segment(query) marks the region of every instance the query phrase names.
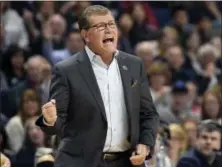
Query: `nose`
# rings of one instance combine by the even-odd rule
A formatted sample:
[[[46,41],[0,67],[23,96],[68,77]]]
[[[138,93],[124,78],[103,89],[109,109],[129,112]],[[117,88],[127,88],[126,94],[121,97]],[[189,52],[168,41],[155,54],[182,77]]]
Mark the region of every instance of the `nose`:
[[[111,29],[109,25],[107,24],[105,29],[105,33],[111,33]]]

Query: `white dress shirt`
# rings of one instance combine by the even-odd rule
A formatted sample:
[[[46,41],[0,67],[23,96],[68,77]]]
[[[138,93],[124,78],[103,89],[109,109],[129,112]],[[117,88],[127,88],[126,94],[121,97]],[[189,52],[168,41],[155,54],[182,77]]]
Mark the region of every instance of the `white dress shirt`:
[[[129,133],[128,124],[128,118],[125,103],[123,88],[122,81],[119,69],[117,59],[116,61],[116,56],[118,56],[118,50],[116,53],[112,61],[109,66],[104,63],[100,56],[96,55],[86,46],[85,48],[88,55],[95,75],[100,91],[104,105],[108,124],[108,128],[107,133],[105,145],[103,151],[106,152],[122,152],[128,150],[130,147],[130,143],[126,140]]]

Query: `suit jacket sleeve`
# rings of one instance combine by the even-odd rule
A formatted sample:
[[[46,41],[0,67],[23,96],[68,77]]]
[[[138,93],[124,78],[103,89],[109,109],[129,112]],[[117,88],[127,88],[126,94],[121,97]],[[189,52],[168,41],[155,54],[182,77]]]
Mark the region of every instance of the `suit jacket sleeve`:
[[[147,145],[151,148],[151,153],[149,157],[148,158],[152,155],[154,148],[157,132],[159,124],[159,116],[154,105],[150,92],[149,87],[148,81],[144,66],[142,62],[141,63],[141,76],[140,95],[140,134],[139,143]]]
[[[50,90],[50,99],[54,99],[56,100],[57,118],[56,122],[54,126],[47,126],[45,125],[43,120],[43,116],[40,116],[36,123],[37,125],[41,127],[42,130],[48,134],[52,135],[57,134],[61,135],[63,131],[63,128],[66,122],[67,116],[67,111],[69,103],[69,87],[67,79],[65,76],[67,76],[58,68],[60,67],[55,66],[53,70],[52,75]]]

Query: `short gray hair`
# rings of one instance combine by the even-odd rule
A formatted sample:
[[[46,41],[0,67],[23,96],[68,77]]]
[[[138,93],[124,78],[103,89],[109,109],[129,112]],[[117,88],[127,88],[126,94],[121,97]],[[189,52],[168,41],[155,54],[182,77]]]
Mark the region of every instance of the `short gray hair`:
[[[219,58],[220,54],[219,56],[219,52],[217,48],[213,45],[209,43],[203,45],[199,48],[198,53],[198,58],[201,59],[205,56],[209,54],[213,54],[211,55],[215,57],[213,58]]]
[[[88,29],[90,26],[90,22],[89,24],[88,18],[92,15],[105,15],[110,12],[109,9],[101,5],[93,5],[88,7],[87,7],[81,15],[78,21],[79,28],[80,32],[82,29]]]

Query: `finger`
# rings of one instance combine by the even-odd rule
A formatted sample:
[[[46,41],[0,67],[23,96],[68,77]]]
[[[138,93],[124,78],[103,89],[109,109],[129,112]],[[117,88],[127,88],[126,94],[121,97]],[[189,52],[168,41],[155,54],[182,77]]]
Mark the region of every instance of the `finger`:
[[[134,165],[141,165],[144,161],[145,160],[142,156],[138,155],[134,156],[133,155],[130,159],[131,163]]]
[[[55,107],[55,104],[56,102],[53,98],[51,101],[46,103],[46,104],[43,105],[43,108],[46,109],[50,107]]]
[[[130,159],[131,160],[136,161],[144,159],[143,158],[143,156],[141,155],[133,155],[135,156],[131,156]]]
[[[143,153],[142,146],[140,145],[138,145],[136,151],[137,154],[142,154]]]
[[[56,100],[54,99],[53,98],[50,102],[55,105],[56,104]]]
[[[132,154],[132,156],[135,156],[136,154],[135,150]]]
[[[50,102],[47,103],[42,106],[42,109],[46,109],[50,107],[51,107],[55,106]]]

